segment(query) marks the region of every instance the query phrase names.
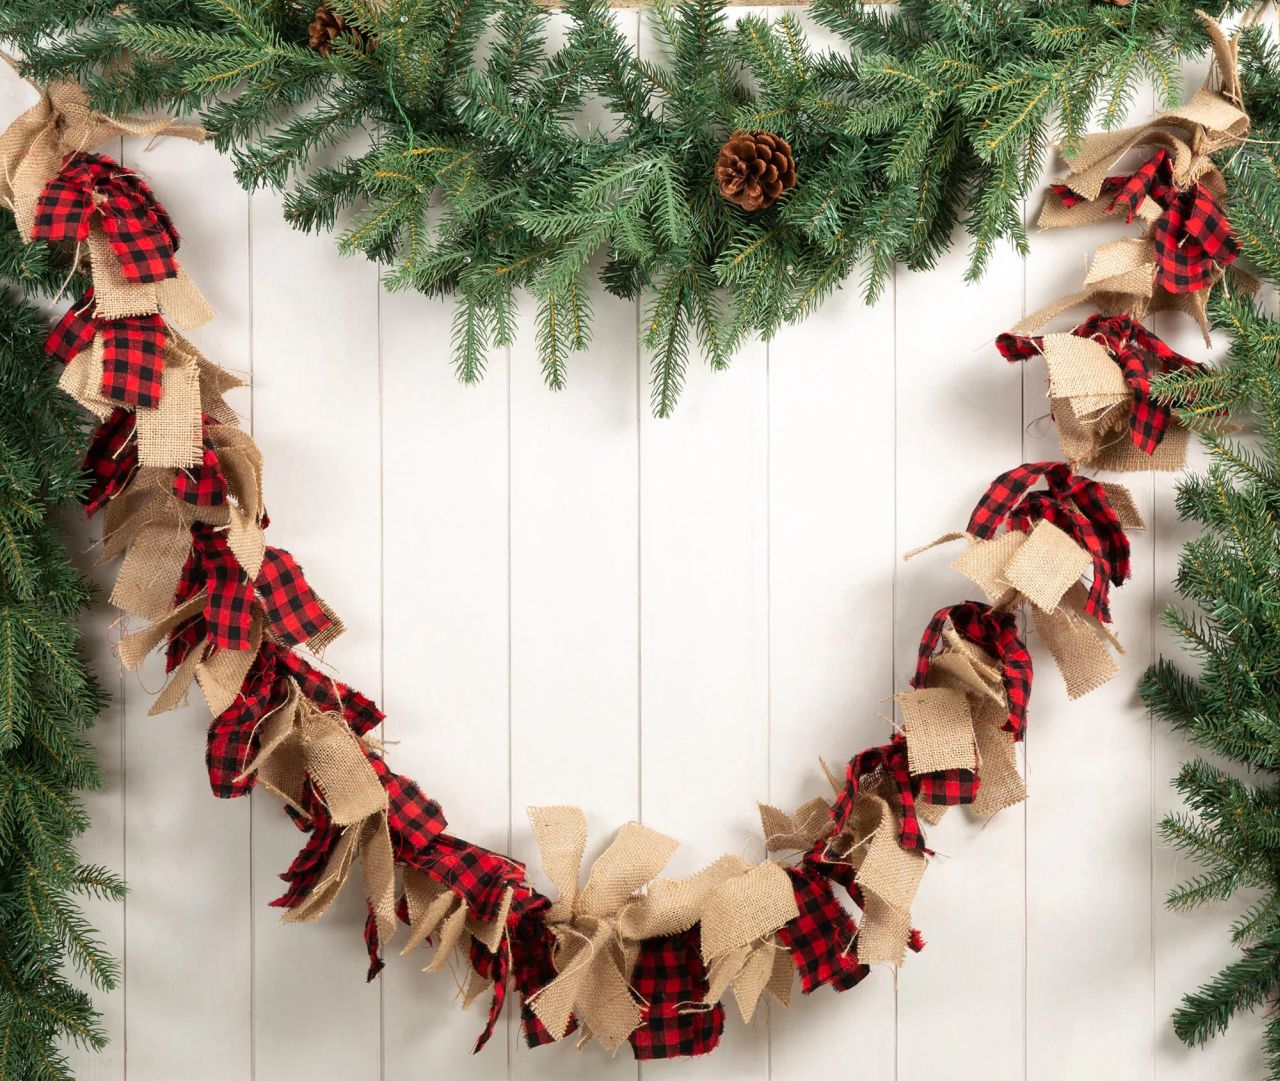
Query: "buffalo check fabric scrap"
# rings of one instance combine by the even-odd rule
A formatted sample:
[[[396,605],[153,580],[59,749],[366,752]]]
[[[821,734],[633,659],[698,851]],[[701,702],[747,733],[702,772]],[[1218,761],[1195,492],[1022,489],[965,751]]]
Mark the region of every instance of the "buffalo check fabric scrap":
[[[915,807],[915,787],[909,771],[905,736],[898,734],[887,744],[866,749],[855,756],[847,765],[845,783],[833,805],[831,814],[838,830],[843,830],[853,809],[854,800],[866,777],[876,773],[884,773],[892,783],[898,797],[899,841],[902,847],[913,850],[927,851]]]
[[[700,927],[696,925],[682,934],[644,940],[640,945],[630,982],[641,1002],[645,1003],[643,1023],[629,1037],[635,1059],[642,1060],[686,1057],[708,1053],[718,1044],[724,1028],[725,1012],[722,1004],[703,1002],[710,989],[700,945]]]
[[[48,335],[43,347],[49,355],[68,364],[99,335],[102,339],[103,365],[100,390],[105,398],[135,407],[156,408],[161,400],[167,330],[163,319],[158,313],[110,320],[99,319],[96,315],[91,287],[63,316]]]
[[[1033,674],[1032,659],[1029,651],[1018,634],[1017,618],[1011,611],[994,609],[985,603],[971,600],[939,609],[926,626],[919,645],[915,671],[910,683],[913,688],[926,687],[931,660],[940,643],[943,629],[949,621],[958,634],[996,659],[1001,667],[1001,677],[1008,704],[1008,719],[1003,727],[1020,740],[1024,732]]]
[[[287,645],[300,645],[332,626],[333,620],[307,583],[297,562],[286,550],[268,546],[265,550],[262,566],[255,584],[262,602],[267,619],[277,639]]]
[[[1135,446],[1148,455],[1154,454],[1170,425],[1172,416],[1170,407],[1155,400],[1151,393],[1151,374],[1165,374],[1189,368],[1196,369],[1203,367],[1174,350],[1137,320],[1127,315],[1107,316],[1096,314],[1070,331],[1073,335],[1095,341],[1104,346],[1121,369],[1124,378],[1133,395],[1133,407],[1129,424],[1130,437]],[[1005,333],[996,339],[997,350],[1010,362],[1024,361],[1041,353],[1043,340],[1042,336],[1024,336]]]
[[[1224,210],[1204,185],[1199,181],[1180,191],[1173,182],[1172,160],[1167,150],[1160,149],[1133,174],[1106,178],[1102,191],[1113,195],[1108,210],[1124,210],[1130,223],[1144,198],[1150,196],[1164,211],[1153,227],[1156,264],[1155,283],[1168,292],[1178,294],[1192,293],[1205,288],[1213,281],[1217,268],[1224,268],[1238,257],[1239,248]],[[1064,207],[1071,208],[1083,198],[1064,185],[1056,184],[1051,187]]]
[[[788,867],[787,872],[791,879],[799,914],[778,931],[778,941],[791,952],[792,960],[800,977],[802,992],[808,994],[821,987],[829,985],[839,992],[854,986],[869,974],[869,966],[859,963],[856,953],[857,926],[835,896],[830,882],[811,870]]]
[[[47,183],[37,203],[32,237],[47,241],[67,241],[78,244],[88,241],[92,223],[98,219],[118,259],[125,279],[133,284],[156,283],[176,276],[179,268],[175,256],[180,238],[167,212],[154,196],[147,184],[137,175],[105,155],[81,152],[68,156],[59,174]]]
[[[1027,532],[1040,520],[1047,520],[1065,531],[1088,551],[1093,563],[1093,579],[1084,608],[1102,622],[1110,622],[1109,586],[1122,584],[1130,575],[1130,551],[1128,538],[1101,484],[1073,473],[1065,462],[1039,462],[1023,464],[995,478],[975,507],[966,531],[981,539],[991,539],[1006,522],[1009,529]],[[1047,491],[1029,491],[1041,479],[1046,483]]]
[[[118,407],[93,433],[82,466],[89,482],[83,498],[88,517],[92,517],[126,486],[138,468],[139,460],[135,431],[136,424],[134,413]]]

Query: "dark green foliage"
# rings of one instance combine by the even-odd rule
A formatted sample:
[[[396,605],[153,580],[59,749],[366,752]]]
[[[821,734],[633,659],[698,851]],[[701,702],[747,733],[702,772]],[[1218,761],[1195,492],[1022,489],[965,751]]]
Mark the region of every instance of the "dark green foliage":
[[[1187,1043],[1200,1043],[1225,1030],[1235,1014],[1280,1000],[1280,554],[1280,320],[1237,284],[1210,304],[1213,322],[1232,337],[1227,363],[1213,369],[1164,378],[1157,391],[1200,436],[1209,453],[1208,472],[1182,480],[1176,497],[1179,515],[1200,525],[1202,533],[1183,547],[1176,586],[1188,605],[1166,610],[1164,621],[1200,668],[1194,677],[1164,658],[1147,671],[1141,694],[1154,711],[1212,754],[1242,767],[1235,774],[1200,758],[1185,764],[1175,784],[1188,809],[1166,817],[1159,828],[1165,841],[1196,859],[1202,871],[1170,892],[1168,903],[1180,909],[1229,898],[1244,888],[1258,895],[1235,924],[1232,940],[1242,954],[1203,987],[1185,997],[1173,1020],[1176,1033]],[[1255,33],[1244,41],[1247,102],[1254,120],[1253,141],[1226,161],[1232,223],[1244,243],[1245,257],[1271,287],[1280,282],[1280,183],[1273,134],[1280,130],[1280,57],[1272,44]],[[1280,1079],[1280,1017],[1272,1009],[1264,1043],[1272,1079]]]
[[[961,224],[969,237],[971,277],[978,277],[1001,241],[1025,248],[1021,207],[1053,137],[1079,138],[1095,106],[1118,124],[1142,80],[1154,80],[1168,102],[1180,98],[1179,60],[1206,44],[1192,0],[1147,0],[1122,8],[1089,0],[905,0],[899,5],[866,7],[854,0],[815,0],[811,14],[842,41],[833,51],[814,50],[794,14],[729,22],[719,0],[659,0],[649,14],[659,47],[640,58],[616,30],[604,0],[569,0],[563,44],[548,45],[549,13],[534,0],[340,0],[336,9],[378,42],[370,51],[341,39],[327,59],[305,47],[311,4],[286,0],[8,0],[0,12],[0,35],[23,50],[32,76],[81,75],[107,112],[150,106],[200,110],[219,147],[233,154],[242,184],[285,187],[287,214],[300,229],[332,229],[348,211],[340,245],[389,264],[389,285],[458,299],[452,344],[460,378],[479,379],[489,350],[511,342],[515,290],[526,289],[537,299],[536,344],[548,385],[564,385],[570,354],[590,341],[592,274],[616,296],[646,298],[644,341],[652,356],[654,410],[671,412],[695,341],[713,367],[723,365],[748,335],[765,336],[809,313],[853,274],[873,300],[898,262],[919,270],[934,265]],[[717,197],[712,168],[721,142],[735,127],[779,131],[795,148],[800,184],[772,210],[749,215]],[[356,157],[326,165],[324,153],[360,128],[369,138]],[[1214,17],[1243,9],[1243,0],[1199,4]]]
[[[50,328],[44,316],[0,282],[0,1078],[4,1081],[53,1081],[70,1077],[63,1050],[68,1041],[98,1048],[105,1043],[91,998],[65,981],[64,970],[72,965],[102,989],[116,985],[117,968],[78,909],[79,896],[123,897],[123,884],[106,869],[81,863],[73,841],[89,824],[74,792],[100,783],[97,762],[84,734],[106,702],[81,656],[76,617],[90,599],[90,588],[71,565],[53,513],[75,502],[83,486],[79,462],[83,433],[76,406],[56,388],[56,374],[41,345]],[[0,232],[0,275],[24,291],[57,288],[66,272],[51,265],[43,248],[23,246],[7,214]]]

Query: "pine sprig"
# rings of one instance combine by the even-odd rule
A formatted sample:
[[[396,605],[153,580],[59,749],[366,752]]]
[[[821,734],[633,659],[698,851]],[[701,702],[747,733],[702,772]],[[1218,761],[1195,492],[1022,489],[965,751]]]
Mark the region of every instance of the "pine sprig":
[[[300,228],[338,231],[343,250],[385,262],[391,287],[458,297],[453,363],[464,380],[481,376],[487,350],[508,339],[516,290],[531,290],[537,302],[536,345],[548,385],[563,386],[573,358],[589,341],[591,277],[617,296],[645,299],[655,409],[672,410],[695,345],[715,367],[743,341],[804,318],[852,276],[870,302],[880,295],[894,266],[931,268],[963,226],[970,250],[969,279],[978,278],[1002,244],[1025,250],[1022,207],[1052,139],[1078,141],[1096,109],[1118,124],[1143,79],[1176,98],[1178,62],[1206,45],[1195,9],[1220,17],[1242,9],[1246,0],[1152,0],[1123,9],[1086,0],[905,1],[895,7],[817,0],[811,13],[841,40],[828,52],[814,49],[795,16],[728,18],[720,0],[658,0],[648,14],[659,49],[639,59],[603,0],[569,0],[562,44],[549,45],[548,14],[536,0],[335,0],[336,8],[374,47],[336,39],[327,57],[308,50],[304,6],[241,0],[133,0],[127,5],[77,0],[11,0],[0,13],[0,36],[22,51],[34,76],[79,75],[108,113],[147,106],[199,110],[219,149],[233,155],[241,184],[283,188],[288,218]],[[795,149],[800,183],[772,208],[749,215],[716,196],[713,170],[718,148],[734,128],[780,132]],[[406,167],[391,156],[422,155]],[[350,155],[334,164],[335,145]]]
[[[125,886],[109,869],[80,863],[73,842],[90,824],[75,792],[100,784],[100,771],[84,734],[106,702],[81,654],[76,618],[91,592],[69,562],[64,541],[51,523],[56,509],[77,498],[83,485],[79,464],[83,433],[74,404],[57,389],[55,372],[41,345],[49,329],[46,319],[9,287],[28,293],[61,289],[65,275],[40,247],[24,247],[10,218],[0,234],[0,388],[0,1078],[70,1081],[71,1073],[62,1047],[69,1042],[96,1049],[106,1044],[91,997],[69,985],[60,973],[70,966],[100,989],[116,987],[120,971],[78,906],[84,896],[121,899]]]

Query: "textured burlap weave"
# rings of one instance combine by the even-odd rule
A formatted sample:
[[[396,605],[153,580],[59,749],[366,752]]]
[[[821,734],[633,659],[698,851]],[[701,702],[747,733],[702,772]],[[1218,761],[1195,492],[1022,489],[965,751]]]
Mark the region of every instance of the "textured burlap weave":
[[[135,410],[139,460],[141,465],[170,469],[195,467],[201,463],[203,454],[201,412],[200,369],[194,364],[167,364],[163,372],[161,401],[155,408],[140,407]]]
[[[899,694],[897,698],[903,719],[903,729],[907,743],[909,771],[916,776],[957,768],[973,770],[976,764],[973,724],[968,698],[963,691],[939,686],[931,686]]]
[[[1046,520],[1038,521],[1003,570],[1003,577],[1038,609],[1050,612],[1057,607],[1066,591],[1092,564],[1092,558],[1087,550],[1061,529]]]

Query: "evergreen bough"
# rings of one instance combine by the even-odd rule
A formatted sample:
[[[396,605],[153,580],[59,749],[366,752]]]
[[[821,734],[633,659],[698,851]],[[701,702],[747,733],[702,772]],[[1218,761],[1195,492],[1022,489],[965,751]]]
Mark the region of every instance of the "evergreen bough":
[[[116,986],[118,969],[78,907],[85,895],[121,899],[125,887],[110,870],[81,862],[73,842],[90,824],[75,791],[100,784],[99,768],[85,734],[106,702],[82,656],[76,619],[91,597],[90,587],[71,564],[54,515],[79,499],[83,429],[76,405],[56,388],[57,375],[42,347],[49,323],[25,298],[26,291],[56,289],[64,278],[43,247],[24,247],[8,214],[0,233],[0,1081],[63,1081],[71,1076],[64,1052],[69,1041],[97,1049],[106,1043],[91,996],[67,982],[68,965],[82,972],[98,989]]]
[[[641,58],[615,27],[605,0],[567,0],[564,43],[548,44],[551,14],[540,0],[332,0],[332,7],[377,44],[370,50],[341,35],[326,58],[306,47],[312,0],[7,0],[0,10],[0,34],[23,51],[33,77],[82,76],[105,111],[199,110],[219,149],[232,153],[242,185],[283,188],[288,218],[302,229],[339,229],[339,246],[388,264],[387,286],[455,297],[453,359],[462,380],[479,379],[490,350],[513,342],[517,289],[537,298],[536,348],[549,386],[564,386],[570,355],[591,340],[591,274],[613,295],[646,301],[643,338],[652,359],[652,401],[659,416],[676,404],[695,342],[712,367],[724,367],[744,339],[802,319],[854,273],[869,301],[878,296],[895,265],[932,267],[961,224],[970,238],[969,278],[977,279],[1001,240],[1026,251],[1021,202],[1038,179],[1051,137],[1079,138],[1099,108],[1107,124],[1121,123],[1138,88],[1153,80],[1168,105],[1182,98],[1179,62],[1206,45],[1195,8],[1220,18],[1245,9],[1248,0],[1141,0],[1124,8],[1091,0],[912,0],[876,7],[849,0],[815,0],[808,10],[841,44],[816,50],[795,14],[728,21],[721,0],[656,0],[649,14],[660,50]],[[794,147],[800,182],[775,208],[749,215],[719,197],[712,171],[721,143],[734,128],[777,131]],[[333,148],[358,130],[368,135],[368,149],[332,162]],[[592,127],[581,122],[586,104],[602,105],[612,119]]]

